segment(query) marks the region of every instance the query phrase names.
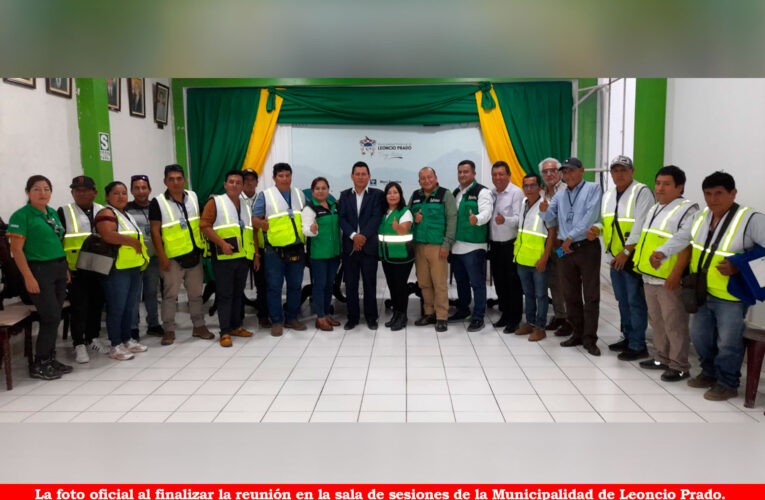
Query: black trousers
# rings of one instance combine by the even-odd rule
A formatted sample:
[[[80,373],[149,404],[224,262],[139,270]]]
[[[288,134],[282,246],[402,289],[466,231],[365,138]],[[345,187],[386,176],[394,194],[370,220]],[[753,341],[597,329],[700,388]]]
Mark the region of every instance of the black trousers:
[[[563,256],[558,262],[562,267],[562,286],[566,307],[568,319],[573,328],[573,338],[581,339],[585,346],[595,345],[598,339],[597,332],[599,317],[600,285],[600,269],[602,253],[599,240],[589,241],[585,240],[581,245],[575,248],[573,253]]]
[[[248,261],[243,258],[222,261],[213,258],[212,265],[216,283],[217,313],[220,325],[221,335],[228,334],[242,325],[241,311],[243,295],[248,273]]]
[[[265,254],[263,249],[260,249],[260,269],[254,272],[254,280],[256,292],[255,306],[257,310],[257,317],[260,319],[268,319],[267,290],[267,286],[265,272]]]
[[[366,322],[377,321],[378,317],[376,290],[377,267],[378,261],[377,255],[371,255],[360,252],[355,252],[343,256],[343,264],[348,310],[348,320],[357,323],[360,319],[359,297],[358,290],[360,277],[363,278],[364,306],[364,314]]]
[[[489,257],[491,265],[491,273],[498,299],[498,308],[511,326],[520,323],[523,311],[523,291],[516,265],[513,259],[515,239],[505,242],[490,242]]]
[[[29,261],[29,267],[39,286],[40,293],[29,295],[37,310],[40,320],[39,332],[37,337],[35,354],[36,359],[49,359],[54,355],[59,323],[61,318],[63,304],[66,297],[67,275],[67,264],[64,258],[51,261]]]
[[[387,284],[390,292],[393,312],[399,312],[406,315],[408,303],[408,281],[414,262],[396,264],[392,263],[384,262],[382,264]]]
[[[88,272],[76,271],[71,273],[71,282],[69,286],[69,298],[71,305],[71,333],[73,345],[88,344],[100,334],[102,312],[104,307],[105,300],[101,286],[100,275]]]

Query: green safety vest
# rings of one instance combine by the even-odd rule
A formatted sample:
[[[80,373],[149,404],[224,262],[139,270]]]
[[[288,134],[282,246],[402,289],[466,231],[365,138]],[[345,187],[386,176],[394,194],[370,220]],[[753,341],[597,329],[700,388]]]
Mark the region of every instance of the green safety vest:
[[[533,267],[542,256],[544,252],[548,234],[539,214],[539,205],[542,198],[541,196],[533,205],[526,210],[524,214],[519,225],[518,234],[514,247],[514,260],[517,264]],[[524,198],[522,209],[528,205],[528,199]]]
[[[602,209],[601,209],[603,228],[603,237],[605,249],[615,256],[624,250],[624,246],[615,228],[616,208],[616,188],[611,188],[607,192],[602,201]],[[634,180],[629,193],[623,193],[619,200],[618,224],[625,241],[627,240],[634,224],[635,220],[634,208],[637,195],[641,188],[648,187]]]
[[[87,237],[91,235],[96,228],[91,228],[90,221],[85,213],[79,206],[74,203],[70,203],[64,207],[63,211],[66,227],[66,231],[63,241],[63,247],[66,255],[66,259],[68,266],[71,271],[75,271],[77,262],[82,245]],[[94,202],[92,212],[94,216],[104,207]]]
[[[317,235],[309,238],[310,257],[313,259],[327,259],[336,257],[340,255],[339,221],[336,204],[328,199],[329,210],[314,200],[308,205],[316,214],[316,221],[318,228]]]
[[[216,257],[219,261],[243,258],[251,260],[254,258],[254,235],[251,220],[251,214],[249,206],[246,202],[240,201],[240,209],[236,215],[237,210],[230,198],[226,194],[214,196],[216,211],[216,217],[213,227],[214,232],[222,239],[231,238],[236,238],[238,250],[231,255],[227,255],[223,253],[217,253]]]
[[[640,240],[636,246],[633,258],[636,270],[641,273],[663,279],[667,278],[671,273],[678,259],[677,254],[665,260],[658,269],[654,269],[650,262],[650,257],[656,250],[670,239],[677,230],[680,222],[687,212],[684,207],[692,208],[695,204],[690,200],[684,199],[674,207],[660,220],[656,220],[656,211],[659,210],[660,204],[655,204],[648,213],[645,225],[642,230]]]
[[[298,189],[293,187],[293,191],[291,195],[291,206],[288,207],[286,201],[276,187],[271,187],[264,191],[266,210],[266,217],[269,227],[266,233],[269,244],[274,247],[283,247],[298,243],[304,243],[305,239],[302,229],[302,217],[301,213],[303,206],[302,195]]]
[[[478,225],[471,225],[469,220],[471,210],[474,215],[478,216],[478,196],[481,190],[488,188],[474,181],[470,188],[467,189],[463,195],[458,208],[455,240],[472,243],[486,243],[488,234],[488,224]],[[458,187],[453,193],[456,198],[460,191]]]
[[[444,198],[447,191],[444,187],[437,186],[436,190],[429,195],[425,195],[422,189],[415,191],[410,202],[410,209],[414,217],[420,210],[423,218],[421,223],[413,223],[413,228],[414,242],[421,243],[441,245],[444,239],[446,228],[446,216],[444,202]]]
[[[184,219],[183,213],[175,200],[168,200],[163,192],[157,198],[162,217],[161,234],[163,246],[167,257],[172,258],[188,254],[196,248],[201,249],[205,248],[199,228],[200,218],[199,206],[196,194],[192,191],[184,190],[184,204],[189,220]]]
[[[393,228],[393,222],[395,218],[398,222],[405,213],[409,209],[405,208],[393,211],[385,217],[383,219],[378,230],[378,254],[381,260],[391,263],[405,263],[412,262],[413,258],[413,250],[412,246],[414,238],[411,227],[408,234],[402,235],[398,234]]]
[[[128,269],[139,267],[143,270],[147,267],[150,259],[147,252],[147,248],[144,242],[143,235],[134,219],[128,214],[124,214],[111,205],[106,205],[115,213],[118,223],[117,232],[121,235],[139,239],[141,246],[141,253],[136,253],[135,249],[128,245],[120,245],[115,263],[115,269],[119,270]]]
[[[717,298],[730,301],[741,301],[727,292],[729,277],[721,274],[716,267],[723,259],[744,251],[744,229],[748,220],[754,212],[750,208],[741,206],[734,215],[725,234],[722,238],[719,246],[712,256],[707,272],[707,290],[709,294]],[[692,254],[690,264],[690,271],[694,273],[699,271],[699,261],[703,254],[705,262],[711,249],[704,247],[707,234],[700,237],[701,229],[710,213],[707,206],[696,218],[692,227]]]

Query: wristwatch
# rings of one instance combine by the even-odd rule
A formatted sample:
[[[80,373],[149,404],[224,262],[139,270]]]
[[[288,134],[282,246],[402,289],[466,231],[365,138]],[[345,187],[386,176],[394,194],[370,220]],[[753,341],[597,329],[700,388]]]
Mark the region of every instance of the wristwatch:
[[[631,255],[631,252],[627,249],[626,248],[621,252],[628,257],[632,256]]]

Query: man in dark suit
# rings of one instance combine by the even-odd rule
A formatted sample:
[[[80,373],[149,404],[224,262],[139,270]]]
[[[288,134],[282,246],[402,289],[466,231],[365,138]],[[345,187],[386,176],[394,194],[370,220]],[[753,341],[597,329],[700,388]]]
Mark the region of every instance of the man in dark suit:
[[[363,279],[364,299],[364,315],[368,327],[373,330],[377,329],[378,317],[376,290],[376,283],[378,252],[378,241],[377,234],[386,205],[383,192],[378,189],[368,187],[370,176],[369,166],[364,162],[360,161],[353,164],[351,176],[354,187],[341,193],[338,203],[339,222],[342,233],[342,253],[348,312],[348,320],[344,328],[349,331],[359,324],[360,317],[358,287],[360,274]]]

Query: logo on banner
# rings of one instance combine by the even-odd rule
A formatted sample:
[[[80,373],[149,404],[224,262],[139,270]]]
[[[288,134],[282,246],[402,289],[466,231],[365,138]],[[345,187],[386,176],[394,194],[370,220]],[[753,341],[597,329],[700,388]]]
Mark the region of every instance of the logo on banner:
[[[362,139],[359,142],[361,149],[361,154],[364,155],[368,154],[373,157],[375,153],[377,151],[383,152],[384,159],[403,159],[403,152],[412,150],[412,143],[382,143],[378,144],[376,140],[366,136]]]
[[[376,147],[377,141],[366,136],[359,142],[361,149],[361,154],[364,155],[368,153],[370,156],[374,156],[375,151]]]

